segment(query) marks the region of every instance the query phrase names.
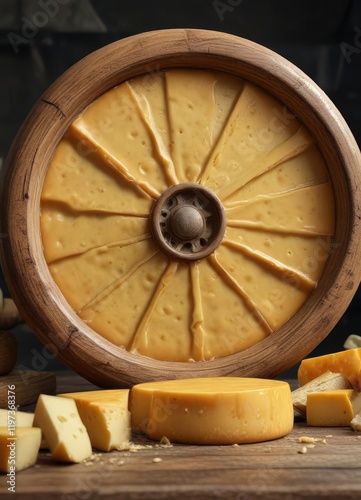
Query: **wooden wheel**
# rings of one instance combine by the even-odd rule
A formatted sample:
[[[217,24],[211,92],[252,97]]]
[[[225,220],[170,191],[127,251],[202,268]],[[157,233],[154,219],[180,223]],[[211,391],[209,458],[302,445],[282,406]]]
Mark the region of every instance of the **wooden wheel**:
[[[13,296],[24,318],[42,341],[73,369],[100,386],[128,386],[144,380],[236,374],[246,376],[272,377],[292,366],[324,339],[346,309],[360,281],[360,246],[357,234],[360,215],[360,155],[350,130],[330,101],[302,72],[276,54],[253,43],[227,34],[197,30],[168,30],[141,34],[112,44],[83,59],[55,82],[33,109],[11,148],[2,180],[2,234],[2,263]]]

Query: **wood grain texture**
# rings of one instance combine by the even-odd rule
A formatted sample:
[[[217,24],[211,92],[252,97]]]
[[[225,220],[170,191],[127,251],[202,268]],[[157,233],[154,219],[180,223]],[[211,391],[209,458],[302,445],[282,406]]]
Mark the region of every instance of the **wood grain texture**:
[[[275,53],[252,42],[228,34],[210,31],[177,29],[146,33],[118,41],[95,52],[72,67],[49,88],[32,110],[14,142],[3,170],[1,204],[2,218],[0,232],[8,236],[1,239],[1,255],[3,268],[13,297],[23,317],[43,342],[69,366],[100,386],[128,387],[137,382],[170,378],[233,375],[272,377],[292,366],[314,349],[328,334],[347,308],[360,282],[361,270],[361,244],[359,236],[361,216],[360,189],[361,183],[360,154],[356,143],[346,123],[331,101],[304,73]],[[199,363],[180,363],[162,362],[126,352],[103,339],[84,324],[66,302],[52,280],[44,259],[39,227],[40,196],[45,173],[56,147],[70,123],[101,94],[129,78],[143,74],[150,79],[155,78],[158,70],[175,67],[187,67],[211,69],[225,72],[253,82],[272,94],[303,122],[311,133],[327,163],[334,191],[336,210],[336,225],[331,254],[317,287],[297,313],[282,327],[263,341],[237,354]]]
[[[36,402],[39,395],[42,394],[54,394],[56,391],[56,378],[54,373],[44,371],[40,372],[29,370],[13,370],[10,374],[0,377],[0,408],[8,408],[8,389],[10,385],[16,387],[11,391],[16,393],[16,398],[15,402],[16,406],[27,405]]]
[[[197,446],[179,445],[163,448],[156,443],[143,439],[133,441],[151,447],[134,451],[115,451],[97,455],[97,461],[89,465],[84,464],[68,465],[53,463],[46,452],[42,452],[35,467],[19,472],[16,476],[16,497],[20,499],[30,498],[43,499],[50,498],[79,500],[84,498],[131,499],[209,499],[224,498],[238,500],[264,499],[268,500],[289,499],[356,499],[361,497],[361,436],[347,428],[310,428],[299,419],[290,434],[282,439],[263,443],[233,446]],[[76,375],[58,375],[58,387],[61,392],[88,390],[94,388]],[[326,441],[315,443],[311,446],[298,441],[303,435]],[[0,475],[0,491],[4,497],[7,491],[6,476]],[[299,453],[304,446],[308,447],[306,453]],[[161,458],[160,462],[153,462],[153,458]]]

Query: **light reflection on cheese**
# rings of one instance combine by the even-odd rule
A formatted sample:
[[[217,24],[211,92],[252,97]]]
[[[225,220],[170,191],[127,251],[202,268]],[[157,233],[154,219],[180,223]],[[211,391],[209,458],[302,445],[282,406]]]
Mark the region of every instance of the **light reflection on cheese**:
[[[175,69],[157,73],[154,78],[144,75],[124,83],[102,95],[71,126],[57,148],[47,173],[41,196],[41,228],[45,258],[54,279],[66,299],[84,321],[102,337],[130,351],[161,360],[178,361],[202,361],[242,351],[276,332],[300,308],[317,284],[329,254],[334,228],[334,202],[327,166],[307,130],[280,102],[254,85],[226,74],[196,69]],[[210,257],[194,262],[172,261],[156,247],[150,232],[149,217],[153,204],[168,187],[183,182],[196,182],[214,191],[224,205],[227,223],[224,239],[219,247]]]

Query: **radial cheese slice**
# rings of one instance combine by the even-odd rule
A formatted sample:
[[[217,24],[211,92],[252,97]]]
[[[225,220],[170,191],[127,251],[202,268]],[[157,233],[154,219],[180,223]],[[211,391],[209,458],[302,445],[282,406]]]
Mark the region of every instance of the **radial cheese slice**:
[[[146,434],[150,439],[159,440],[164,436],[175,442],[195,444],[226,444],[260,442],[283,437],[291,431],[293,426],[293,412],[290,388],[286,382],[260,379],[229,377],[218,377],[214,378],[201,378],[144,383],[134,386],[130,392],[129,408],[131,412],[133,431]]]
[[[73,400],[54,396],[44,395],[40,395],[38,399],[35,411],[34,426],[40,427],[47,442],[53,459],[57,461],[77,463],[89,457],[92,453],[92,449],[89,437],[86,429],[80,418],[75,402]]]
[[[359,394],[352,389],[341,389],[339,390],[332,390],[312,393],[307,396],[307,424],[310,426],[323,426],[327,427],[336,426],[349,426],[356,413],[361,410],[361,398]]]
[[[0,471],[7,473],[10,473],[22,470],[32,466],[36,463],[41,441],[41,432],[40,428],[30,427],[20,427],[15,429],[15,431],[9,431],[7,426],[2,426],[0,429]]]
[[[346,350],[317,357],[307,358],[302,361],[298,370],[298,380],[301,386],[326,372],[328,370],[335,373],[341,373],[346,376],[356,391],[361,389],[361,348],[356,348],[354,349]]]
[[[128,410],[128,396],[129,390],[113,390],[95,391],[61,394],[58,396],[71,399],[75,401],[81,419],[87,430],[92,446],[102,451],[109,451],[115,449],[120,449],[131,439],[130,414]]]

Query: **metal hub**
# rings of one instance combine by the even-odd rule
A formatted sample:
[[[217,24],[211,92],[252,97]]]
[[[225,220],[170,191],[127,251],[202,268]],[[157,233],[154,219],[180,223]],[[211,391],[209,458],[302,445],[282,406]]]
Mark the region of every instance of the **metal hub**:
[[[198,260],[206,257],[215,251],[223,239],[225,228],[225,216],[223,206],[215,194],[208,189],[197,184],[186,183],[173,186],[166,190],[155,203],[151,215],[151,226],[154,239],[163,252],[174,259],[189,260]]]

